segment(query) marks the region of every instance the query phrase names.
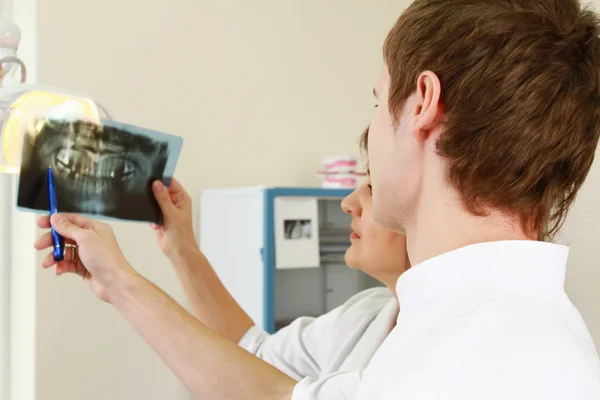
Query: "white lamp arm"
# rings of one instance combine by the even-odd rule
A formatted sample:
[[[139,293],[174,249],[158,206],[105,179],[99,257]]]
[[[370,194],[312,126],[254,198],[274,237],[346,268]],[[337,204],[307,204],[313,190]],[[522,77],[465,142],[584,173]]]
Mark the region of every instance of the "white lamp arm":
[[[26,80],[27,71],[24,62],[17,56],[17,52],[21,38],[21,32],[18,26],[8,18],[0,19],[0,86],[5,86],[4,78],[12,72],[16,68],[20,67],[21,73],[20,83],[24,83]]]

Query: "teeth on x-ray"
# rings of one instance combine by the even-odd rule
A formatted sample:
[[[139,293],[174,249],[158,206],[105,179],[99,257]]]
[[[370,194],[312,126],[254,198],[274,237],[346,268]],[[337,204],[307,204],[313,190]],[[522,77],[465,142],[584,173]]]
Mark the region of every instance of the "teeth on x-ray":
[[[70,178],[76,179],[81,178],[108,179],[116,179],[122,182],[132,178],[136,170],[134,162],[125,158],[121,155],[116,154],[97,157],[89,154],[85,151],[80,151],[74,148],[69,149],[61,149],[55,158],[57,170]]]
[[[169,156],[169,141],[177,138],[163,134],[105,120],[102,124],[86,121],[67,121],[46,119],[43,123],[37,122],[30,132],[31,153],[27,158],[28,164],[22,164],[22,170],[27,171],[21,175],[19,190],[23,189],[20,199],[37,202],[39,198],[28,195],[26,191],[39,190],[39,176],[45,176],[48,166],[52,167],[55,172],[55,180],[58,197],[64,211],[96,214],[117,215],[122,218],[143,219],[156,222],[156,207],[149,189],[150,182],[154,179],[162,179]],[[47,203],[40,206],[35,203],[36,208],[47,209]],[[26,204],[25,207],[34,207],[34,204]]]

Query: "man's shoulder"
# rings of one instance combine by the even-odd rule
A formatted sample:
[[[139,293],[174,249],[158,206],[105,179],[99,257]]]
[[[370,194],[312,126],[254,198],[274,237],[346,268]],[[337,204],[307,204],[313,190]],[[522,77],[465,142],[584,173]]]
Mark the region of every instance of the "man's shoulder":
[[[416,329],[400,324],[381,347],[365,375],[368,387],[365,392],[386,400],[392,394],[403,395],[430,393],[433,398],[443,392],[450,399],[506,399],[549,400],[571,398],[581,400],[600,400],[600,360],[586,327],[579,315],[566,296],[540,297],[495,288],[486,291],[478,305],[467,312],[422,325],[411,323]]]
[[[511,398],[546,399],[578,398],[583,400],[600,399],[600,359],[588,331],[578,313],[566,296],[558,293],[553,299],[498,291],[491,291],[482,303],[479,315],[474,315],[456,346],[455,379],[458,386],[454,389],[470,398],[493,387],[502,387]],[[471,388],[469,382],[479,382]]]
[[[483,297],[480,305],[469,323],[475,331],[484,336],[495,337],[497,329],[501,328],[498,332],[506,343],[512,346],[546,346],[555,342],[570,343],[585,350],[597,354],[588,329],[578,310],[572,303],[564,291],[557,291],[551,294],[524,293],[505,290],[501,288],[490,288]]]

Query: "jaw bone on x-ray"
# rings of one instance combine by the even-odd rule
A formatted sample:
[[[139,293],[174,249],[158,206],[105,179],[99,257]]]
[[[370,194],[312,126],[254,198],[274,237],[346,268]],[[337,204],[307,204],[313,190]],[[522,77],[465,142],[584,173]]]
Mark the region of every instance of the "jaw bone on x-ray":
[[[80,120],[60,120],[43,118],[32,124],[24,137],[17,204],[19,208],[47,211],[48,207],[46,184],[47,168],[52,167],[55,177],[59,208],[63,212],[73,212],[119,219],[161,223],[161,214],[151,191],[151,181],[158,179],[168,184],[173,174],[181,146],[181,138],[108,120],[99,122]]]

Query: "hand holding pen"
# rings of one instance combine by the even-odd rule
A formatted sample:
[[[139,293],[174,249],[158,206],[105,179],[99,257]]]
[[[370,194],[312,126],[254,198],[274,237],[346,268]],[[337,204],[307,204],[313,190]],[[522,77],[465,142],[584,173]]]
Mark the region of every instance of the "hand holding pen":
[[[54,261],[59,262],[63,261],[65,258],[66,249],[70,248],[70,257],[68,261],[77,262],[77,246],[73,244],[65,244],[64,237],[57,232],[52,226],[51,229],[51,233],[53,248],[53,255]],[[51,218],[53,214],[58,214],[58,206],[55,183],[52,168],[48,167],[48,184],[49,206],[49,214]]]
[[[59,214],[57,200],[56,188],[51,168],[48,168],[48,186],[50,202],[49,215],[39,217],[37,224],[41,228],[50,230],[39,237],[34,246],[37,250],[41,250],[52,247],[52,251],[42,261],[42,267],[47,268],[56,266],[55,275],[61,275],[65,273],[74,273],[82,277],[96,296],[102,300],[109,302],[114,296],[110,294],[119,287],[118,283],[126,279],[139,276],[124,257],[119,247],[111,227],[104,223],[73,214]]]

